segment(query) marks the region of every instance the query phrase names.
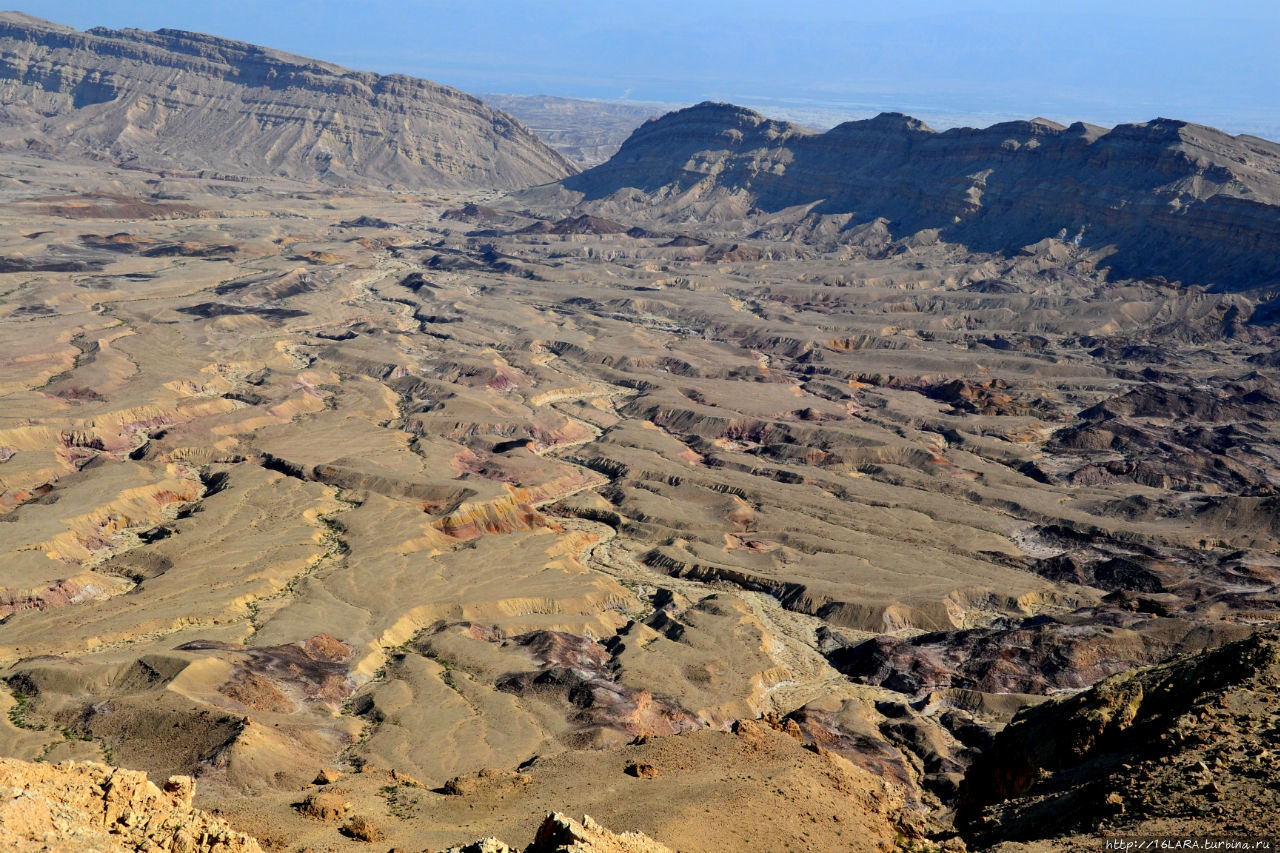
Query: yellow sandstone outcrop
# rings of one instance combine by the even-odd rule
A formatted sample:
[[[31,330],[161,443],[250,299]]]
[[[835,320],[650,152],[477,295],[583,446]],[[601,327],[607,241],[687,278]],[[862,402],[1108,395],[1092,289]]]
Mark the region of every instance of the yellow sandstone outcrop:
[[[229,828],[223,821],[191,806],[195,780],[185,776],[173,776],[160,788],[148,780],[146,774],[90,762],[69,762],[53,765],[0,758],[0,848],[13,851],[46,851],[50,853],[79,853],[90,850],[111,853],[122,851],[163,851],[169,853],[262,853],[257,840]]]

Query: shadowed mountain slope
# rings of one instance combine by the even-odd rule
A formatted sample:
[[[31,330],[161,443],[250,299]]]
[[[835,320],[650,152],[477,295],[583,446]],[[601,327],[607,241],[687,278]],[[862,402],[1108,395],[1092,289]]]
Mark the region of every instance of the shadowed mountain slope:
[[[1211,128],[1165,119],[1105,129],[1080,123],[1067,127],[1042,119],[936,132],[916,119],[890,112],[818,133],[731,105],[703,103],[640,126],[609,162],[562,182],[585,203],[607,198],[617,203],[619,190],[634,188],[675,217],[699,204],[726,218],[766,214],[801,206],[800,216],[839,215],[849,228],[883,217],[897,236],[938,228],[942,237],[984,251],[1010,251],[1054,236],[1094,248],[1115,247],[1106,261],[1116,276],[1150,276],[1239,289],[1272,285],[1280,281],[1280,145],[1255,137],[1229,135]]]
[[[96,28],[83,32],[18,13],[1,13],[0,22],[0,139],[11,149],[64,154],[70,152],[151,169],[211,170],[239,175],[272,175],[337,184],[412,188],[523,187],[563,178],[575,169],[512,118],[459,91],[402,75],[379,76],[215,36],[165,29],[153,32]]]

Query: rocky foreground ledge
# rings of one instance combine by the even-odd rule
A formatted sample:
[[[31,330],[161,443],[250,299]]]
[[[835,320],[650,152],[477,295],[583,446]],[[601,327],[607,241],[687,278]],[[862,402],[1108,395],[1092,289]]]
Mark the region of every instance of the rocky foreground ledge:
[[[191,805],[196,782],[189,776],[172,776],[161,787],[148,780],[146,773],[89,762],[66,762],[54,765],[0,758],[0,849],[21,853],[39,851],[43,853],[119,853],[263,853],[256,839],[231,829],[224,821]],[[492,837],[450,849],[444,853],[511,853],[522,848],[528,853],[672,853],[667,847],[638,832],[613,833],[585,815],[581,823],[559,813],[549,814],[529,846],[516,849]]]
[[[89,762],[69,762],[53,765],[0,758],[0,850],[60,853],[135,851],[162,853],[263,853],[257,840],[235,831],[218,818],[192,806],[195,781],[189,776],[172,776],[160,787],[148,780],[146,773]]]
[[[1023,841],[1098,832],[1139,836],[1221,833],[1252,837],[1273,837],[1280,828],[1280,771],[1273,757],[1280,721],[1275,699],[1280,683],[1280,635],[1268,630],[1224,647],[1108,678],[1083,693],[1022,710],[970,769],[962,789],[956,823],[972,846],[983,848],[1004,841]]]
[[[1193,835],[1211,832],[1270,835],[1280,829],[1280,774],[1271,758],[1280,719],[1274,700],[1280,681],[1280,633],[1265,631],[1218,649],[1114,676],[1081,693],[1024,709],[971,767],[962,786],[956,825],[971,848],[1026,849],[1016,845],[1054,840],[1072,850],[1102,835]],[[175,775],[158,787],[144,773],[84,761],[53,765],[0,758],[0,849],[19,851],[135,851],[149,853],[262,853],[258,840],[230,828],[222,819],[193,807],[194,779]],[[585,815],[581,822],[556,812],[547,816],[528,845],[516,848],[491,836],[441,853],[670,853],[670,848],[639,832],[613,833]],[[764,723],[741,722],[737,737],[755,738],[762,747],[772,734]],[[351,821],[343,832],[356,841],[384,841],[387,837],[371,825],[368,833],[354,829],[363,819]],[[871,833],[863,837],[865,850],[880,845]],[[963,849],[957,838],[942,849]]]

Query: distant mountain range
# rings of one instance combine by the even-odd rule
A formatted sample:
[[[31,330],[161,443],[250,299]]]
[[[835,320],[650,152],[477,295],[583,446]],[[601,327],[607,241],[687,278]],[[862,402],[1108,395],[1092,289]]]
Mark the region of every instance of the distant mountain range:
[[[1154,276],[1239,289],[1280,284],[1280,145],[1250,135],[1233,136],[1208,127],[1165,119],[1107,129],[1077,122],[1069,127],[1041,119],[935,132],[921,121],[896,113],[845,123],[821,134],[728,104],[702,103],[640,126],[608,162],[562,181],[561,206],[610,216],[624,207],[680,221],[692,212],[702,219],[763,221],[794,220],[796,233],[844,234],[879,218],[896,237],[936,228],[940,237],[982,251],[1010,251],[1052,237],[1111,252],[1105,261],[1117,276]],[[549,200],[545,188],[533,194]]]
[[[517,188],[559,179],[577,170],[514,119],[457,90],[402,75],[382,76],[208,35],[166,29],[155,32],[98,28],[83,32],[19,13],[0,13],[0,141],[6,148],[81,155],[147,168],[279,176],[344,185],[410,188]]]
[[[573,162],[587,166],[597,165],[609,159],[636,128],[647,120],[685,106],[681,104],[635,103],[578,99],[541,95],[518,95],[484,94],[482,100],[490,106],[513,115],[546,142]]]
[[[660,107],[593,103],[553,98],[490,99],[516,108],[544,133],[542,140],[511,116],[457,90],[410,77],[359,72],[249,44],[189,32],[92,29],[84,32],[13,12],[0,14],[0,147],[105,160],[127,167],[250,176],[271,175],[349,187],[522,189],[548,184],[529,197],[581,213],[638,215],[676,220],[741,221],[743,237],[764,225],[797,241],[840,242],[868,223],[897,237],[933,230],[939,238],[983,251],[1013,251],[1050,237],[1101,251],[1115,276],[1151,276],[1234,289],[1280,286],[1280,143],[1168,119],[1105,128],[1037,119],[936,132],[920,121],[895,112],[839,125],[825,132],[767,118],[747,108],[708,102],[644,122],[612,153],[629,128]],[[609,158],[583,174],[547,141],[585,166]]]

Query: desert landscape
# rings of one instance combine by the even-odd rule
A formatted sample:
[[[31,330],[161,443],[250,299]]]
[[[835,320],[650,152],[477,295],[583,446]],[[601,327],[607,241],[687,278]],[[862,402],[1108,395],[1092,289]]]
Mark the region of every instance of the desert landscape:
[[[195,33],[71,29],[16,13],[0,13],[0,668],[0,842],[20,850],[385,851],[1080,850],[1111,836],[1280,831],[1280,709],[1280,494],[1280,144],[1167,119],[1109,129],[1037,120],[939,132],[894,113],[817,132],[725,104],[703,103],[642,124],[607,161],[583,172],[507,114],[428,81],[379,76]],[[587,136],[624,119],[610,112],[587,121]]]

